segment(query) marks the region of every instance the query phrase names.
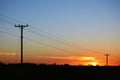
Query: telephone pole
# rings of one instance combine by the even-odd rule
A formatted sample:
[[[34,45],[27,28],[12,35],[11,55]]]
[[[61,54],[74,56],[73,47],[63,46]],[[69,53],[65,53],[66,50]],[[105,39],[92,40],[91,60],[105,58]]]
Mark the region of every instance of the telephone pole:
[[[15,27],[17,27],[21,29],[21,65],[23,62],[23,29],[26,27],[28,27],[28,23],[27,25],[22,25],[18,24],[20,25],[15,25]]]
[[[106,58],[106,66],[108,66],[108,56],[111,54],[105,54]]]

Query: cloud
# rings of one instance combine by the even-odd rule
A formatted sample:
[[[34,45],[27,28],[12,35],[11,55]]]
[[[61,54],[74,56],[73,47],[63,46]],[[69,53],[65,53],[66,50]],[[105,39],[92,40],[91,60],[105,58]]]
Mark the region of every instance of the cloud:
[[[95,58],[93,57],[81,57],[81,60],[95,60]]]
[[[0,55],[4,55],[7,56],[11,55],[12,56],[16,55],[16,53],[10,52],[0,52]]]
[[[63,57],[55,56],[39,56],[39,58],[45,58],[58,59],[64,59],[71,60],[84,61],[98,61],[100,60],[96,60],[94,57],[86,56],[63,56],[65,57],[61,56]]]
[[[40,59],[40,62],[44,62],[49,64],[50,63],[54,63],[63,64],[68,63],[72,65],[78,65],[79,64],[84,65],[88,65],[92,63],[93,62],[95,62],[99,64],[100,60],[98,60],[94,57],[90,56],[37,56],[38,59]]]

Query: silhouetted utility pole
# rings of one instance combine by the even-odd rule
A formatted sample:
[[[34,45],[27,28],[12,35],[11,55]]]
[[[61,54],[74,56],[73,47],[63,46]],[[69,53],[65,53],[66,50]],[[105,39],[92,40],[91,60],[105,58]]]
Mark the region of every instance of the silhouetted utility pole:
[[[106,58],[106,66],[108,66],[108,56],[111,54],[105,54]]]
[[[15,25],[15,27],[17,27],[21,29],[21,65],[23,62],[23,29],[26,27],[28,27],[28,23],[27,25],[22,25],[18,24],[20,25]]]

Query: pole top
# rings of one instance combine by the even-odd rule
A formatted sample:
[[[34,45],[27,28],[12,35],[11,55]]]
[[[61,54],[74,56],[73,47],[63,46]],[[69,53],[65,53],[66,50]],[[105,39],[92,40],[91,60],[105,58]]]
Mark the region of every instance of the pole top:
[[[104,54],[105,56],[109,56],[111,54],[106,54],[108,53]]]
[[[24,25],[20,24],[14,26],[16,27],[20,27],[21,28],[30,26],[28,24]]]

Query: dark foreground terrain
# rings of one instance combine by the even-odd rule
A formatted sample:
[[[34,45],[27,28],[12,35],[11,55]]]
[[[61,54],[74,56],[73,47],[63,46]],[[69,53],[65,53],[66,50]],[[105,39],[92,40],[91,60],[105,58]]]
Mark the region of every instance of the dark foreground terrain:
[[[39,64],[41,65],[31,64],[26,63],[24,64],[0,64],[0,80],[120,80],[120,66],[77,66],[61,65],[51,65]]]

